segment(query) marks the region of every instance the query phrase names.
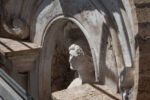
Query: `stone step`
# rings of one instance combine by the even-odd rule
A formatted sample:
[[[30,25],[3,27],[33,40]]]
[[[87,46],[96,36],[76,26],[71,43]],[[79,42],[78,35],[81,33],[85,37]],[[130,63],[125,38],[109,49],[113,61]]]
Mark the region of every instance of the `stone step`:
[[[67,89],[60,91],[52,93],[52,96],[53,100],[121,100],[121,96],[120,95],[115,93],[111,91],[107,88],[99,85],[94,84],[90,85],[92,84],[85,84],[83,85],[78,87],[70,88],[72,89]]]
[[[25,72],[29,71],[34,68],[35,61],[39,54],[40,47],[33,43],[27,42],[5,38],[0,37],[0,63],[4,66],[16,72]]]

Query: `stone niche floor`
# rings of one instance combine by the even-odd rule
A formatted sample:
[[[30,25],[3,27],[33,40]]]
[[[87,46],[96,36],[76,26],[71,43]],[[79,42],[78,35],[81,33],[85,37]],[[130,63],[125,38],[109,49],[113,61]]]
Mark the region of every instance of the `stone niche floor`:
[[[84,84],[84,85],[77,87],[69,89],[64,89],[66,90],[59,91],[52,93],[52,96],[53,100],[121,100],[121,96],[120,95],[115,93],[111,91],[105,87],[98,85],[94,84],[90,85],[92,84]]]

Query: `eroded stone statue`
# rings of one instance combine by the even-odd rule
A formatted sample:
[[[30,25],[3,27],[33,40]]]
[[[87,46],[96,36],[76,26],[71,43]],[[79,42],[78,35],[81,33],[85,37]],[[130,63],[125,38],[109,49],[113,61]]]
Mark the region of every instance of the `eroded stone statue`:
[[[70,44],[69,51],[70,57],[69,59],[70,67],[72,70],[76,70],[78,74],[76,78],[72,81],[68,88],[70,88],[78,86],[84,83],[89,83],[94,82],[95,78],[94,73],[94,68],[92,58],[90,54],[90,51],[86,51],[89,50],[85,48],[88,48],[85,46],[87,46],[84,41],[85,40],[79,40],[75,42],[71,45]]]

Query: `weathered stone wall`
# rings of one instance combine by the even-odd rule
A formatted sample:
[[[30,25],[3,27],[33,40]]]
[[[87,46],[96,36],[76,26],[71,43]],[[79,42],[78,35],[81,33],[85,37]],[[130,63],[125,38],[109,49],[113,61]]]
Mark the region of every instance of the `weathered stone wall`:
[[[138,19],[139,31],[139,38],[138,38],[140,50],[139,68],[140,77],[139,78],[139,87],[138,100],[143,100],[144,97],[144,100],[150,100],[150,71],[150,45],[149,47],[150,43],[150,0],[135,0],[136,10]]]
[[[37,13],[41,16],[37,17],[29,17],[33,15],[28,14],[30,8],[27,6],[21,7],[23,8],[22,12],[27,12],[21,14],[21,19],[26,19],[26,23],[30,25],[33,21],[32,20],[34,19],[40,22],[37,22],[37,26],[30,28],[37,31],[32,32],[37,34],[37,38],[35,35],[34,42],[40,44],[41,42],[40,38],[44,39],[42,33],[45,33],[45,28],[52,18],[54,18],[57,14],[60,15],[62,14],[62,9],[65,14],[73,17],[79,20],[85,28],[89,34],[87,34],[87,39],[91,42],[89,42],[94,51],[92,52],[96,52],[96,55],[100,55],[99,52],[99,48],[100,48],[98,40],[100,40],[99,36],[102,36],[98,34],[105,31],[101,30],[98,30],[102,28],[97,28],[98,27],[102,27],[102,25],[104,25],[105,29],[105,24],[103,24],[105,20],[100,20],[102,19],[109,16],[103,16],[108,14],[107,13],[103,15],[98,13],[101,11],[104,13],[107,12],[102,8],[105,6],[104,9],[108,7],[109,15],[113,15],[113,13],[119,13],[116,15],[120,14],[120,10],[118,10],[119,7],[114,6],[110,3],[107,2],[110,0],[102,0],[98,4],[98,2],[88,2],[84,0],[83,4],[78,2],[82,2],[79,0],[76,2],[75,0],[73,3],[65,1],[66,2],[59,2],[59,0],[54,0],[55,2],[51,2],[53,0],[49,0],[50,2],[48,4],[47,2],[48,0],[46,0],[45,1]],[[150,56],[148,56],[149,54],[150,49],[148,43],[149,45],[149,29],[150,25],[149,14],[149,0],[136,0],[137,12],[139,23],[139,31],[140,35],[139,39],[140,53],[140,77],[139,96],[138,100],[139,99],[143,98],[144,95],[145,99],[145,100],[149,100],[149,98],[150,88],[148,87],[150,82],[149,73],[150,69],[148,68]],[[41,67],[39,68],[40,72],[39,73],[41,74],[37,83],[34,78],[34,85],[39,82],[38,86],[41,93],[40,94],[40,98],[48,98],[45,96],[49,96],[49,91],[47,91],[49,86],[49,82],[50,82],[47,77],[47,73],[49,75],[48,71],[47,70],[51,68],[47,67],[43,59],[42,65],[40,62]],[[48,47],[50,42],[53,40],[49,41],[47,40],[52,38],[48,37],[46,39],[44,38],[47,44],[44,44],[48,46],[43,47],[43,52],[41,53],[42,57],[46,59],[45,55],[43,54],[47,55],[52,51],[48,51],[49,49]],[[120,25],[120,21],[118,21],[118,17],[114,16],[111,18],[116,18],[117,26],[118,24],[117,29]],[[30,0],[32,1],[32,3],[25,1],[24,5],[34,4],[34,0]],[[98,61],[99,60],[99,56],[95,57],[96,59],[94,59],[95,63],[98,67],[100,65],[96,63],[96,60]],[[110,25],[109,28],[113,24],[106,20],[106,21],[106,25]],[[35,7],[31,6],[30,5],[31,9],[33,7],[33,12],[39,7],[35,6]],[[53,10],[53,6],[58,7],[57,11]],[[10,3],[11,6],[13,4],[18,1],[13,2],[13,0]],[[15,12],[16,16],[21,12],[17,13],[18,8]],[[41,4],[37,1],[35,5]],[[76,8],[81,8],[79,7],[80,5],[82,9],[73,9]],[[95,9],[95,5],[99,9],[97,10]],[[46,7],[48,9],[43,10],[44,8],[42,7]],[[57,24],[57,29],[59,29],[58,26],[60,24]],[[101,2],[103,1],[104,5],[100,5],[102,4]],[[70,6],[66,6],[66,5],[70,3]],[[47,49],[48,53],[44,53]],[[121,30],[122,33],[126,30]],[[91,20],[93,18],[97,19],[95,20]],[[35,15],[37,14],[33,13],[31,14]],[[122,21],[126,23],[126,20]],[[100,24],[94,24],[98,22]],[[41,81],[45,79],[47,80],[45,81]],[[10,8],[8,11],[10,10],[11,13],[11,9]],[[86,17],[87,13],[88,11],[88,17],[87,15]],[[51,13],[53,14],[51,16],[50,12]],[[18,7],[13,6],[16,8]],[[8,16],[12,15],[10,14],[11,15],[6,15]],[[89,20],[88,18],[92,18],[90,19]],[[121,46],[125,47],[124,45]],[[124,51],[126,51],[129,49],[127,48],[128,49]],[[52,56],[50,55],[51,56],[46,56],[48,57]],[[88,20],[86,20],[84,19],[88,19]],[[57,33],[57,31],[54,32]],[[41,14],[38,13],[40,12]],[[55,30],[54,28],[53,31]],[[47,92],[46,94],[45,91]]]

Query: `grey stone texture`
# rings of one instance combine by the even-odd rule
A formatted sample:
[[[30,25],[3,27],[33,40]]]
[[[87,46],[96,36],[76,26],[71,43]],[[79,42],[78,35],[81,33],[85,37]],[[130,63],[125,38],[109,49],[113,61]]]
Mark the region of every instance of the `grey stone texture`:
[[[117,93],[119,89],[119,81],[121,69],[125,67],[134,68],[135,73],[131,76],[134,80],[133,92],[134,96],[132,100],[136,100],[136,96],[140,100],[144,95],[145,100],[149,100],[150,96],[148,95],[149,91],[149,62],[150,49],[149,46],[150,40],[149,42],[150,17],[149,0],[81,0],[22,0],[1,0],[0,3],[1,11],[0,18],[1,16],[0,24],[0,36],[18,39],[26,39],[31,42],[41,47],[39,55],[36,60],[33,64],[34,68],[33,70],[28,71],[28,86],[26,86],[30,92],[36,100],[49,100],[51,97],[51,92],[67,88],[74,78],[75,80],[74,74],[77,72],[73,72],[69,69],[70,65],[74,66],[76,63],[81,69],[75,69],[78,73],[78,75],[83,76],[80,71],[92,71],[92,75],[86,75],[81,81],[91,79],[108,88],[115,93]],[[91,55],[83,55],[81,52],[81,55],[77,57],[75,64],[69,63],[69,52],[68,47],[74,43],[83,49],[83,54],[90,51]],[[78,44],[74,41],[81,39],[82,35],[84,36],[88,45],[80,46],[81,40]],[[110,100],[110,97],[100,96],[103,94],[95,94],[100,98],[106,98]],[[84,46],[88,46],[91,50],[84,49]],[[90,86],[83,86],[83,90]],[[70,26],[68,30],[66,27],[67,25]],[[93,67],[95,72],[93,75]],[[82,85],[81,88],[79,86],[79,90],[82,89]],[[90,67],[85,69],[85,66]],[[134,4],[135,2],[136,8],[135,8]],[[73,23],[73,25],[67,23]],[[86,95],[83,93],[84,97]],[[123,75],[125,78],[127,77]],[[92,76],[91,78],[88,77]]]

